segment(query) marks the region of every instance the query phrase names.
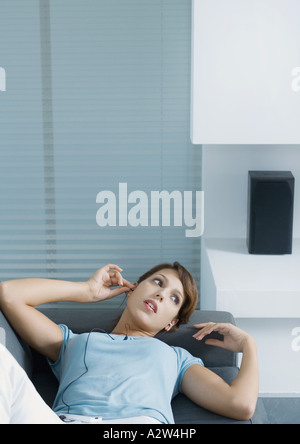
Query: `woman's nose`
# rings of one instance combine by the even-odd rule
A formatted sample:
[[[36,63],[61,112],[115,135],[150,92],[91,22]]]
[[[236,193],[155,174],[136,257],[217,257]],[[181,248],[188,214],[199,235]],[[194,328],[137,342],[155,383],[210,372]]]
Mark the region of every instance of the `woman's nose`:
[[[163,292],[163,291],[158,292],[160,293],[156,293],[155,297],[161,301],[162,301],[164,297]]]

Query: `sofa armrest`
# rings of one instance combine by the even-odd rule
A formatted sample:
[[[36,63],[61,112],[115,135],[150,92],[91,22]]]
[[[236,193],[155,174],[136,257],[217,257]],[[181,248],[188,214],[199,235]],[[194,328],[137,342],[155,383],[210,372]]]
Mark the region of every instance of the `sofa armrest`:
[[[20,365],[26,372],[31,379],[32,377],[33,366],[32,361],[32,355],[30,347],[17,335],[0,309],[0,343],[4,345],[14,357]]]

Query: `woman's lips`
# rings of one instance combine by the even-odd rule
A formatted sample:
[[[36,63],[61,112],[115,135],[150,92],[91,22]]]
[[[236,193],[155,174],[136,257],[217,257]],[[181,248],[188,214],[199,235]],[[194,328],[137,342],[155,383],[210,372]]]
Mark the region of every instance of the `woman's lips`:
[[[148,311],[153,312],[151,313],[156,313],[157,311],[157,305],[155,301],[151,300],[145,300],[144,303]]]

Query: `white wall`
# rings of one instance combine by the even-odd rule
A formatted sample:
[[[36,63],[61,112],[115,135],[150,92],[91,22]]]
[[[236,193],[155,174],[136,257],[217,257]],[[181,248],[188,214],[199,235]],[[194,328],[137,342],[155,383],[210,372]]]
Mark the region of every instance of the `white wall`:
[[[260,388],[261,395],[270,394],[276,394],[280,396],[291,396],[296,393],[298,397],[300,393],[299,365],[300,357],[300,351],[299,347],[300,341],[300,320],[296,318],[292,319],[237,319],[237,325],[252,335],[255,339],[258,345],[258,355]]]
[[[300,145],[203,145],[203,189],[205,193],[205,237],[246,238],[247,216],[248,176],[248,170],[291,170],[295,178],[294,236],[300,238]]]
[[[290,170],[295,178],[294,234],[294,238],[300,238],[300,145],[283,146],[279,145],[203,145],[203,183],[202,188],[205,194],[205,223],[204,238],[244,238],[246,243],[248,186],[248,170]],[[300,341],[292,335],[296,328],[300,332],[300,321],[295,311],[295,318],[236,318],[237,325],[244,329],[254,336],[258,344],[260,383],[260,393],[292,396],[300,393],[299,375],[300,367],[300,351],[298,346],[293,348],[294,340]],[[215,304],[216,292],[216,283],[214,277],[216,271],[203,250],[202,254],[201,279],[202,283],[201,296],[202,303],[210,306]],[[236,288],[228,289],[234,292]]]

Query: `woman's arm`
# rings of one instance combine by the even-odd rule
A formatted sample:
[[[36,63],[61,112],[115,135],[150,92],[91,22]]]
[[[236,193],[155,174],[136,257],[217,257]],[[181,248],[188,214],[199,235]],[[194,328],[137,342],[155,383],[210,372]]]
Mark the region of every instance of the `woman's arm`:
[[[210,339],[206,340],[207,344],[221,347],[235,352],[239,352],[243,353],[242,361],[239,373],[235,380],[229,385],[224,380],[208,369],[198,365],[194,365],[188,368],[184,375],[181,387],[182,392],[196,403],[205,408],[218,414],[240,420],[249,420],[253,415],[255,410],[258,394],[258,372],[256,343],[252,337],[242,330],[230,324],[221,324],[207,323],[194,326],[202,329],[193,336],[200,341],[208,334],[215,330],[224,336],[224,342],[216,339]]]
[[[17,333],[31,346],[54,361],[58,358],[62,342],[62,333],[60,328],[53,322],[33,307],[47,303],[63,301],[74,302],[94,302],[110,298],[129,290],[133,286],[129,282],[124,280],[120,274],[122,270],[117,265],[109,264],[99,270],[86,282],[75,282],[61,281],[46,279],[23,279],[12,281],[8,281],[0,283],[0,307],[3,312]],[[111,291],[110,286],[119,286]]]

